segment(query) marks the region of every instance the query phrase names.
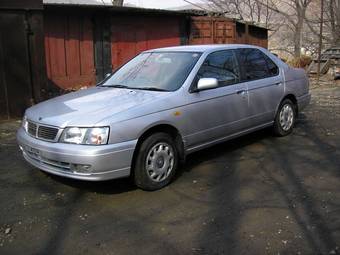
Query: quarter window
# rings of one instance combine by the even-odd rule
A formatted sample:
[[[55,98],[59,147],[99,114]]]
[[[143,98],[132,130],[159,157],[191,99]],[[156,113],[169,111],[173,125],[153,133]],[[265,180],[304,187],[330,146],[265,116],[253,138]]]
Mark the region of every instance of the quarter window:
[[[225,51],[220,51],[212,53],[207,57],[197,74],[198,78],[216,78],[219,82],[219,86],[224,86],[233,84],[239,82],[240,79],[239,70],[234,52],[234,51],[230,50]]]
[[[275,76],[279,74],[279,70],[275,63],[271,60],[268,56],[264,55],[266,60],[268,69],[270,76]]]
[[[238,52],[239,52],[240,64],[243,68],[243,75],[242,80],[247,81],[261,79],[277,75],[278,73],[278,68],[273,61],[259,50],[257,49],[239,49]]]

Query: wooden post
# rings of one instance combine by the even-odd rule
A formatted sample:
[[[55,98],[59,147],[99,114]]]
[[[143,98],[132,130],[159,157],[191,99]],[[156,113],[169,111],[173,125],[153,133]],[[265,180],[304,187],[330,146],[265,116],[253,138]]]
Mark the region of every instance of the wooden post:
[[[320,9],[321,9],[320,24],[320,28],[319,41],[318,56],[317,73],[317,82],[319,82],[320,76],[320,68],[321,54],[322,42],[323,26],[323,8],[324,0],[321,0],[321,4]]]

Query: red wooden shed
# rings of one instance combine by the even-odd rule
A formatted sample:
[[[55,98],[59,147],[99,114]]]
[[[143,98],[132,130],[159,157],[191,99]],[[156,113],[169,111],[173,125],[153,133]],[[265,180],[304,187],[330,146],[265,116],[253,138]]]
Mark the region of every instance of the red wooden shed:
[[[105,73],[110,72],[142,51],[153,48],[185,44],[182,40],[186,36],[182,26],[186,26],[187,15],[180,13],[158,10],[148,10],[136,8],[116,7],[107,8],[101,7],[50,5],[45,5],[44,15],[45,47],[47,73],[50,83],[54,84],[63,89],[76,89],[80,87],[93,85],[104,77]]]
[[[64,89],[76,89],[80,87],[93,85],[102,79],[105,74],[115,69],[140,52],[148,49],[155,48],[188,44],[237,43],[249,43],[267,47],[267,30],[260,27],[254,39],[249,32],[253,25],[244,24],[230,18],[201,16],[202,14],[183,11],[179,12],[153,9],[147,9],[124,7],[45,4],[44,8],[45,50],[46,55],[47,75],[50,83]]]

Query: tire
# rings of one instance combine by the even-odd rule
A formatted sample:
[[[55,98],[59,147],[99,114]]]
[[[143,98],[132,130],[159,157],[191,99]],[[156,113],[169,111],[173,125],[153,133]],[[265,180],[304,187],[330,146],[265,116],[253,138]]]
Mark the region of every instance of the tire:
[[[169,184],[175,174],[178,165],[179,157],[178,151],[175,144],[174,140],[169,134],[165,133],[155,133],[150,136],[143,141],[139,149],[136,159],[134,163],[134,181],[136,186],[144,190],[151,191],[157,190],[162,188]]]
[[[297,106],[289,99],[284,99],[281,103],[276,114],[273,127],[273,132],[275,136],[283,137],[291,133],[295,124],[296,117],[297,113]]]

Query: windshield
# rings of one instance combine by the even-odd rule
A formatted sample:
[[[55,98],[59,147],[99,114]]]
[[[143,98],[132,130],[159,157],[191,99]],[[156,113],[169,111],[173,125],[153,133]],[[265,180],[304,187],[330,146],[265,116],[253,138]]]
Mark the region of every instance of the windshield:
[[[100,86],[108,86],[124,88],[139,89],[162,91],[174,91],[180,88],[201,55],[200,53],[178,52],[153,52],[149,53],[144,53],[140,54],[123,66]]]

